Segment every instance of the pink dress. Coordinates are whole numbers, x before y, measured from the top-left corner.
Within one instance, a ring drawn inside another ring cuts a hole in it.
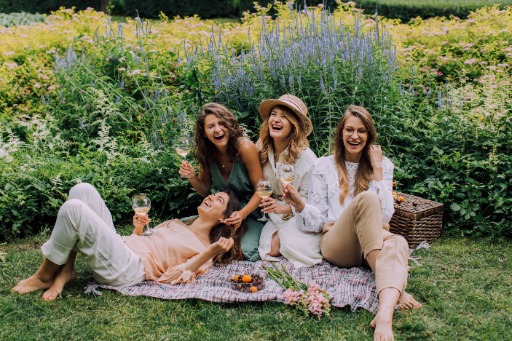
[[[149,236],[140,236],[133,234],[122,238],[127,246],[139,256],[144,267],[146,280],[167,283],[188,283],[193,281],[195,277],[204,273],[213,265],[211,259],[204,264],[194,273],[185,269],[190,261],[207,248],[189,228],[179,220],[175,220],[167,221],[157,226],[153,235]]]

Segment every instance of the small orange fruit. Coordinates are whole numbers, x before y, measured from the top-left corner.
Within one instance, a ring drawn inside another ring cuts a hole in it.
[[[393,195],[394,197],[398,195],[396,191],[393,191],[392,193],[392,197]]]
[[[234,274],[233,281],[238,282],[240,278],[240,275],[236,274],[235,276]]]
[[[253,282],[252,281],[252,277],[249,275],[243,275],[242,278],[242,282],[247,283]]]
[[[258,288],[255,286],[251,286],[250,289],[251,292],[254,293],[258,291]]]
[[[396,183],[397,185],[396,181],[393,181],[392,184],[393,188],[396,187]]]
[[[406,199],[402,196],[399,196],[398,199],[399,202],[404,202],[405,200]]]

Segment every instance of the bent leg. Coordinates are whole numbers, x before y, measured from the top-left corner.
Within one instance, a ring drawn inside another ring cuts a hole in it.
[[[68,200],[73,199],[77,199],[83,202],[90,207],[93,212],[99,217],[110,227],[115,230],[113,222],[111,213],[95,187],[88,183],[80,183],[71,188],[68,196]]]
[[[63,290],[65,285],[70,282],[75,280],[77,276],[76,271],[74,267],[75,260],[78,252],[73,251],[70,255],[68,261],[61,267],[54,280],[50,288],[43,294],[42,298],[47,301],[54,300],[59,297]]]
[[[331,228],[328,232],[323,235],[321,241],[321,250],[322,254],[326,260],[335,265],[342,267],[353,267],[362,265],[363,257],[366,257],[373,250],[381,249],[383,244],[382,227],[382,222],[380,212],[380,201],[375,193],[367,191],[359,194],[345,209],[340,217]]]
[[[97,282],[118,286],[133,284],[142,281],[144,277],[144,270],[139,257],[128,248],[120,236],[99,216],[87,205],[79,199],[69,199],[60,209],[55,227],[49,241],[42,246],[43,253],[48,259],[57,264],[66,264],[72,251],[77,250],[84,255],[87,264]]]

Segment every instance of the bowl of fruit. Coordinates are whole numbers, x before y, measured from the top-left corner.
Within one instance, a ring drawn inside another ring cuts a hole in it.
[[[248,293],[255,293],[262,290],[264,286],[264,276],[259,273],[254,274],[236,274],[232,276],[228,279],[232,289],[236,291]]]

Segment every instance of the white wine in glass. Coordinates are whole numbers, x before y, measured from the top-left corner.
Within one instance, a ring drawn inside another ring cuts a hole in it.
[[[279,172],[280,180],[286,185],[290,184],[294,181],[295,177],[295,172],[294,165],[290,164],[282,164],[279,168]]]
[[[149,198],[145,193],[141,193],[132,197],[132,207],[136,214],[141,215],[146,215],[149,211],[151,207],[151,202]],[[148,223],[147,229],[141,234],[144,236],[149,236],[153,234],[154,233],[153,229],[150,229]]]
[[[269,180],[265,179],[260,179],[257,184],[256,187],[256,193],[263,199],[270,197],[273,191],[272,188],[271,183]],[[262,218],[257,219],[258,221],[262,221],[263,222],[268,221],[267,215],[264,213]]]
[[[175,149],[178,154],[185,159],[188,154],[189,154],[192,147],[191,139],[184,136],[180,136],[182,137],[179,137],[175,144]]]

